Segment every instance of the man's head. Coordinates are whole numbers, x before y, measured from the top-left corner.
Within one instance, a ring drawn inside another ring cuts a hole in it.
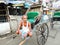
[[[22,19],[25,23],[27,20],[27,16],[25,15],[24,16],[23,14]]]

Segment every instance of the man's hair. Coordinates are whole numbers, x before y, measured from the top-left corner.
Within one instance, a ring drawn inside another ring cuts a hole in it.
[[[26,17],[28,16],[24,15],[23,14],[22,19],[25,17]]]

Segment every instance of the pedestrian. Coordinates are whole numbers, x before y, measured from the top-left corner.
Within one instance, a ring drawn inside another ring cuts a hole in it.
[[[16,30],[17,35],[19,32],[20,36],[21,34],[24,39],[27,37],[28,34],[31,38],[32,35],[31,30],[31,26],[30,22],[27,21],[27,17],[28,16],[24,15],[23,14],[22,19],[20,23],[17,31]],[[23,41],[18,45],[22,45],[26,40],[23,40],[25,41]],[[22,28],[22,29],[21,30],[21,28]]]

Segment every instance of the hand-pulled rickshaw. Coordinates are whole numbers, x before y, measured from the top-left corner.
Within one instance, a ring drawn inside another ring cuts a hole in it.
[[[48,35],[49,35],[49,28],[48,28],[48,24],[47,24],[49,20],[47,17],[49,16],[41,16],[42,14],[40,14],[40,7],[42,6],[38,4],[38,5],[35,4],[35,5],[33,5],[29,7],[29,5],[28,6],[29,8],[27,10],[26,12],[25,15],[27,15],[28,19],[27,19],[31,24],[32,25],[32,34],[33,32],[36,33],[36,37],[37,37],[37,43],[38,43],[38,45],[44,45],[46,42],[48,38]],[[35,10],[32,11],[31,9],[34,9],[34,6],[36,8],[39,7],[39,10],[37,11]],[[16,36],[12,38],[15,38]],[[28,38],[29,36],[27,37]],[[38,12],[39,11],[39,12]],[[47,18],[47,19],[46,18]]]
[[[35,32],[36,33],[37,41],[38,45],[44,45],[46,42],[48,38],[49,32],[48,24],[47,24],[49,20],[50,19],[46,19],[47,16],[40,16],[40,12],[36,11],[30,11],[30,9],[35,7],[42,6],[40,5],[36,6],[38,5],[33,5],[32,7],[28,8],[27,13],[26,11],[27,18],[28,16],[28,21],[31,23],[32,27],[32,33]],[[17,36],[13,36],[13,38],[15,37]],[[10,20],[9,19],[9,21],[10,21]]]
[[[38,42],[38,45],[44,45],[48,38],[48,35],[49,35],[49,29],[47,24],[48,20],[45,20],[45,21],[42,19],[43,17],[41,17],[41,19],[37,22],[35,18],[36,16],[38,16],[39,13],[38,12],[29,12],[27,13],[28,19],[29,22],[31,22],[31,24],[34,24],[32,26],[34,25],[33,29],[32,30],[36,32],[36,36],[37,36],[37,42]],[[29,16],[29,15],[31,15]],[[33,14],[33,15],[32,14]],[[32,15],[32,16],[31,16]]]
[[[38,45],[44,45],[46,42],[48,38],[49,33],[49,29],[48,24],[47,24],[49,20],[47,15],[45,16],[41,16],[41,14],[37,11],[31,11],[31,7],[32,8],[37,5],[34,5],[29,8],[28,9],[25,15],[27,15],[28,19],[27,20],[31,23],[32,27],[32,33],[35,32],[36,33],[37,41]],[[28,38],[28,37],[27,36],[27,38]]]
[[[53,13],[51,23],[52,24],[51,26],[53,29],[54,23],[52,22],[56,21],[60,21],[60,9],[56,9]]]

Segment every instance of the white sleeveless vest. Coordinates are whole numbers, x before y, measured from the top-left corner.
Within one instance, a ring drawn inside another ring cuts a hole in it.
[[[24,23],[23,23],[21,31],[23,32],[21,33],[28,33],[29,30],[28,25],[28,21],[26,26],[24,26]]]

